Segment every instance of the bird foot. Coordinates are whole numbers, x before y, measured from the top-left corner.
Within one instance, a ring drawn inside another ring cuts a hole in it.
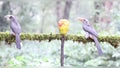
[[[9,33],[15,36],[15,33],[13,32],[11,32]]]
[[[93,36],[92,35],[88,36],[92,39],[93,39]]]
[[[89,35],[85,35],[85,38],[88,39],[89,37]]]
[[[86,31],[85,37],[87,40],[90,36],[91,35],[87,32]]]

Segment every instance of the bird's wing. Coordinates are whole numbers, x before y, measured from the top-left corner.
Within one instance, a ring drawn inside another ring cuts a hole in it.
[[[11,30],[15,33],[19,33],[18,34],[22,31],[21,30],[20,26],[12,22],[11,22],[10,26]]]
[[[10,27],[12,31],[12,32],[16,33],[16,28],[15,27],[17,26],[11,23],[10,26]]]
[[[98,37],[98,35],[94,28],[93,28],[90,26],[88,26],[84,24],[83,27],[84,30],[89,33],[97,37]]]

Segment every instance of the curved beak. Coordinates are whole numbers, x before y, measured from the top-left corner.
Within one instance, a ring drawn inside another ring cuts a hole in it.
[[[80,17],[78,17],[78,21],[79,19],[82,23],[84,20],[84,19]]]
[[[7,21],[11,20],[8,18],[12,15],[5,15],[4,17]]]
[[[5,15],[4,18],[8,18],[12,15]]]

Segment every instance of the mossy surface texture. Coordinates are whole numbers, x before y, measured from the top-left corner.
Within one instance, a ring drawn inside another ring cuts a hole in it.
[[[48,42],[52,41],[53,40],[61,40],[61,35],[59,34],[51,34],[53,33],[47,34],[40,34],[26,33],[21,33],[20,38],[21,36],[21,40],[30,40],[35,41],[33,40],[41,41],[48,40]],[[93,40],[89,38],[87,39],[83,36],[85,35],[76,34],[72,35],[74,34],[67,34],[65,37],[66,42],[68,40],[73,40],[75,42],[84,42],[82,43],[95,42]],[[99,42],[107,42],[111,44],[112,46],[117,47],[120,41],[120,36],[114,36],[116,35],[112,36],[99,36],[98,38]],[[0,41],[4,41],[9,44],[12,44],[10,43],[15,42],[15,36],[7,32],[0,32]]]

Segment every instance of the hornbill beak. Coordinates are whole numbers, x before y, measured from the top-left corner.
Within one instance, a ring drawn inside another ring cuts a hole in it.
[[[5,15],[4,18],[8,20],[6,21],[9,21],[11,16],[13,15]]]
[[[84,20],[84,18],[78,17],[78,21],[79,19],[82,23]]]

